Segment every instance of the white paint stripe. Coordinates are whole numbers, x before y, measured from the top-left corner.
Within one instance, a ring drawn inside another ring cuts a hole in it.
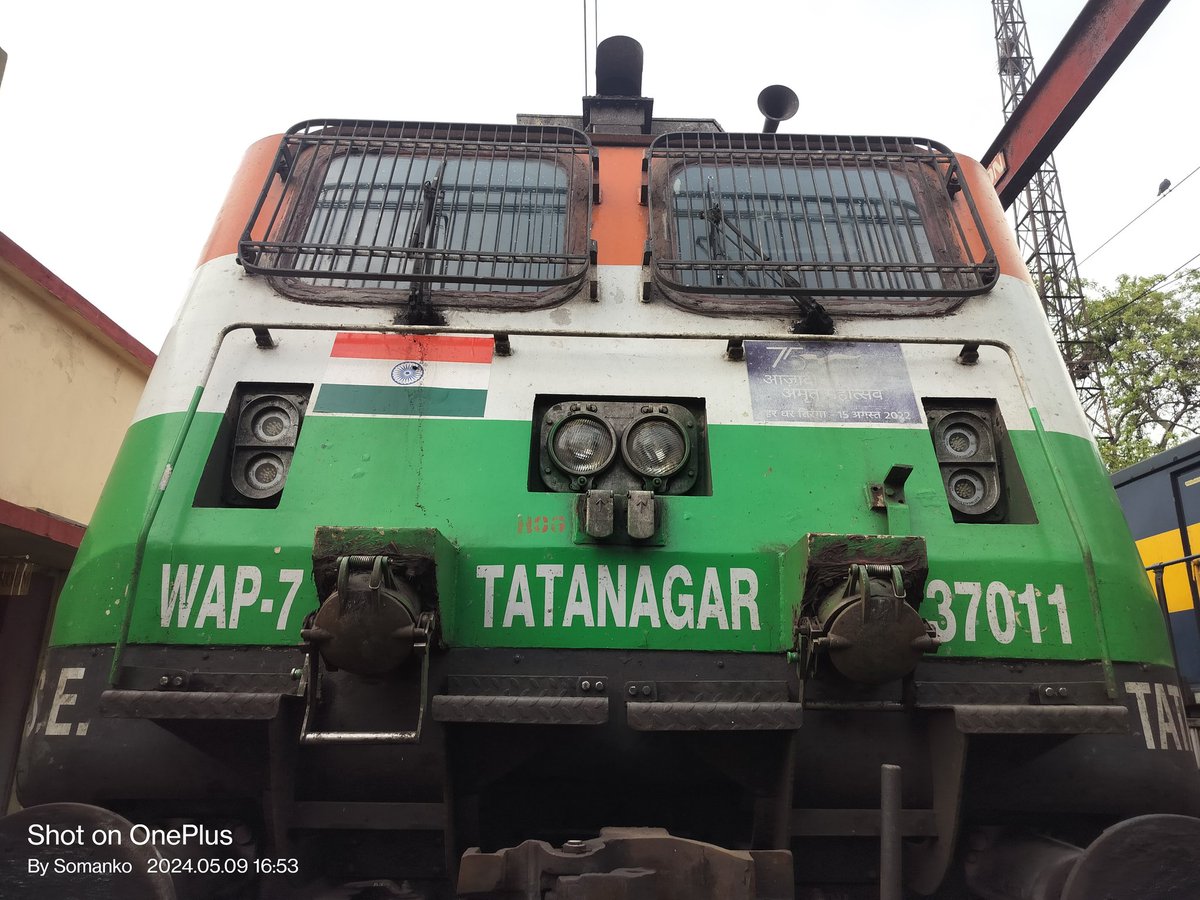
[[[334,357],[329,360],[325,368],[323,383],[398,386],[392,375],[393,370],[402,360],[384,360]],[[463,388],[484,390],[488,388],[490,366],[470,363],[422,362],[423,375],[415,385],[425,387]]]
[[[721,424],[752,424],[744,366],[723,360],[724,337],[733,332],[785,334],[789,321],[779,318],[738,318],[695,315],[663,301],[641,302],[642,267],[598,265],[599,301],[579,297],[547,311],[499,313],[476,310],[447,310],[448,324],[485,333],[531,328],[626,330],[631,336],[623,340],[512,337],[514,356],[494,359],[487,417],[527,421],[535,393],[588,393],[635,397],[659,395],[707,398],[710,421]],[[934,348],[904,347],[917,397],[996,397],[1010,429],[1029,428],[1028,406],[1036,407],[1047,430],[1088,437],[1088,430],[1036,295],[1025,281],[1003,275],[990,295],[966,299],[951,315],[884,318],[835,316],[839,337],[882,338],[904,343],[905,338],[938,338],[951,342]],[[257,349],[247,329],[228,338],[201,403],[202,411],[224,412],[233,384],[239,381],[319,382],[338,327],[385,328],[393,322],[393,308],[299,303],[277,295],[264,279],[246,276],[231,257],[220,257],[200,267],[179,322],[167,339],[134,420],[186,409],[196,386],[203,381],[213,338],[228,321],[285,321],[320,331],[274,331],[281,346],[268,352]],[[1011,364],[984,347],[979,367],[956,365],[953,340],[993,338],[1012,347],[1028,384],[1029,398],[1021,394]],[[632,337],[640,332],[711,332],[712,341],[644,341]]]

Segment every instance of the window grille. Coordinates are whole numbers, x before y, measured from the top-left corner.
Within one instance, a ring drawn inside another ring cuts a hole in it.
[[[483,296],[525,304],[578,287],[588,270],[590,205],[595,153],[584,134],[562,127],[456,125],[315,119],[298,125],[283,137],[273,170],[239,244],[240,259],[247,271],[271,276],[284,293],[319,299],[396,300],[396,291],[431,291],[434,301],[448,292],[458,298]]]
[[[704,295],[727,309],[730,297],[749,298],[900,298],[912,300],[963,297],[989,290],[997,275],[995,259],[955,158],[941,145],[919,139],[745,134],[676,133],[659,137],[646,153],[655,281],[672,297],[688,305],[703,304]]]

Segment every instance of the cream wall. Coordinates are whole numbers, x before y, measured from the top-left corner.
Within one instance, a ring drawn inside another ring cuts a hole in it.
[[[148,366],[136,360],[50,292],[13,268],[0,265],[0,499],[87,524],[148,377]]]

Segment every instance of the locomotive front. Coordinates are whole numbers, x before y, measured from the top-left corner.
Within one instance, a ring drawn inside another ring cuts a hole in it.
[[[19,776],[22,802],[104,806],[143,828],[188,829],[193,838],[158,845],[178,896],[238,895],[392,878],[397,896],[752,897],[902,895],[1017,897],[1050,880],[1064,900],[1094,896],[1097,883],[1136,897],[1165,872],[1190,878],[1200,835],[1197,757],[1163,622],[997,198],[980,166],[922,138],[727,134],[712,120],[657,120],[641,90],[637,42],[618,37],[602,44],[598,91],[579,116],[523,117],[515,127],[319,119],[254,146],[235,182],[178,323],[166,344],[60,602]],[[770,127],[794,111],[791,93],[776,87],[762,97]]]

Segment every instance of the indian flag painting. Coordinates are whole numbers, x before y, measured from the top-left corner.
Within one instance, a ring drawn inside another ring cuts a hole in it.
[[[406,335],[367,333],[339,333],[334,341],[326,371],[313,408],[314,413],[385,416],[454,417],[483,417],[494,348],[492,337],[449,335]]]

